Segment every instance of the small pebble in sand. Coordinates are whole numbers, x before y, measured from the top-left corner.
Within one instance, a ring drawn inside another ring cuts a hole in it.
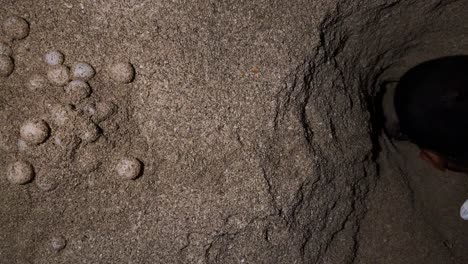
[[[57,237],[53,237],[50,241],[51,245],[51,247],[54,251],[58,252],[62,250],[66,247],[67,242],[65,238],[62,236],[55,236]]]
[[[7,56],[11,56],[13,55],[13,51],[11,47],[6,43],[2,42],[0,42],[0,54],[7,55]]]
[[[44,62],[50,66],[55,66],[63,64],[64,60],[64,54],[57,50],[53,50],[48,52],[44,55]]]
[[[0,77],[8,77],[14,70],[14,63],[13,59],[9,56],[6,55],[0,54]]]
[[[75,79],[87,81],[93,78],[95,74],[95,70],[94,69],[89,63],[83,62],[76,62],[78,63],[74,63],[72,67],[71,66],[72,78]]]
[[[67,94],[68,99],[71,104],[76,104],[80,102],[82,100],[88,97],[91,93],[91,89],[89,85],[85,81],[79,80],[73,80],[65,87],[65,91]]]
[[[43,75],[37,74],[33,74],[28,80],[26,84],[27,88],[31,91],[38,91],[43,90],[43,89],[47,84],[47,80]]]
[[[128,62],[122,62],[114,64],[110,68],[110,74],[112,79],[120,83],[126,84],[132,82],[134,78],[135,74],[135,70],[132,64]]]
[[[69,83],[70,77],[70,73],[69,68],[63,65],[58,65],[50,68],[47,72],[47,78],[51,84],[58,86],[64,86]]]
[[[27,121],[21,126],[20,131],[20,135],[22,139],[29,143],[35,144],[39,144],[44,142],[45,141],[46,141],[49,136],[50,130],[48,125],[45,121],[38,119],[40,120],[29,120]]]
[[[137,159],[133,157],[124,157],[126,158],[122,158],[116,166],[116,171],[118,176],[123,179],[127,180],[131,180],[135,179],[139,176],[140,176],[142,168],[142,163]]]
[[[10,16],[4,21],[3,26],[3,32],[8,36],[13,39],[18,39],[16,40],[22,39],[28,36],[29,34],[29,24],[25,19],[18,16]]]
[[[9,182],[20,185],[25,184],[29,182],[33,179],[34,175],[34,171],[33,166],[29,163],[25,161],[16,161],[8,166],[7,171],[7,178]]]

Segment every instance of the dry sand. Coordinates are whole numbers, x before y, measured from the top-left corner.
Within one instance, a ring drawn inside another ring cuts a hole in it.
[[[30,31],[26,38],[12,41],[2,32],[0,39],[11,46],[16,70],[8,77],[0,79],[0,263],[363,263],[463,263],[467,261],[463,250],[468,245],[467,226],[453,211],[466,190],[466,180],[460,177],[448,182],[432,178],[430,183],[417,176],[429,173],[423,165],[410,162],[414,152],[410,145],[399,145],[400,155],[381,131],[378,96],[383,82],[396,79],[408,67],[429,57],[468,51],[466,21],[467,4],[462,1],[317,1],[95,1],[91,0],[65,1],[0,0],[0,22],[15,14],[29,21]],[[78,62],[87,62],[96,70],[95,76],[88,81],[91,92],[76,87],[72,95],[59,85],[69,83],[65,68],[52,77],[58,80],[54,85],[42,79],[50,67],[42,60],[45,54],[53,49],[63,53],[67,68]],[[20,127],[28,120],[45,120],[50,130],[44,143],[30,144],[20,141]],[[17,160],[26,160],[34,166],[35,178],[26,185],[11,184],[6,177],[7,166]],[[119,62],[132,63],[136,77],[115,77],[111,66]],[[433,188],[443,185],[440,204]],[[440,45],[432,45],[434,39],[443,40]],[[402,184],[401,175],[412,178]],[[457,193],[457,199],[449,199],[452,191]],[[34,75],[35,85],[26,84]]]

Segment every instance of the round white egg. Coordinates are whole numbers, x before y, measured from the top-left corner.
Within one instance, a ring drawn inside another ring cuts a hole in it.
[[[116,168],[117,175],[121,178],[127,180],[133,180],[140,176],[142,169],[142,163],[137,159],[133,157],[126,157],[124,158],[123,158],[117,163]]]
[[[49,136],[50,130],[48,125],[45,121],[41,120],[28,120],[21,126],[20,131],[20,135],[23,140],[29,143],[34,144],[40,144],[46,141]]]
[[[75,79],[87,81],[93,78],[95,74],[95,70],[89,63],[83,62],[77,62],[72,65],[71,70],[72,74],[72,78]]]
[[[57,50],[53,50],[48,52],[44,55],[44,62],[50,66],[55,66],[63,64],[64,60],[64,54]]]
[[[468,220],[468,201],[467,199],[461,207],[460,210],[460,215],[462,219],[467,220]]]

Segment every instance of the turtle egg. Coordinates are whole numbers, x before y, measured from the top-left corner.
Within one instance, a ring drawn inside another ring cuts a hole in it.
[[[57,252],[63,250],[66,246],[67,242],[65,238],[62,236],[56,236],[58,237],[53,237],[50,242],[51,244],[51,248],[55,251]]]
[[[51,66],[55,66],[63,64],[64,60],[64,56],[60,51],[54,50],[52,51],[50,51],[45,54],[43,60],[44,58],[45,63]]]
[[[0,54],[0,77],[8,77],[14,70],[14,63],[13,59],[9,56],[2,54]]]
[[[10,16],[4,21],[3,26],[3,30],[5,34],[13,39],[18,39],[16,40],[22,39],[28,36],[29,34],[29,24],[25,19],[18,16]]]
[[[128,180],[132,180],[137,178],[141,173],[142,167],[142,163],[137,159],[133,157],[125,157],[120,160],[116,166],[116,171],[118,176],[123,179]]]
[[[462,219],[467,220],[468,220],[468,200],[466,200],[460,209],[460,215]]]
[[[7,56],[11,56],[13,55],[13,51],[11,47],[6,43],[2,42],[0,42],[0,54],[7,55]]]
[[[58,186],[58,184],[50,179],[40,179],[36,178],[35,181],[37,187],[41,190],[45,192],[49,192],[55,190]]]
[[[72,80],[65,88],[65,92],[67,93],[68,97],[70,103],[75,104],[79,103],[82,100],[88,97],[91,93],[91,89],[89,85],[85,81],[79,80]]]
[[[114,103],[105,101],[103,102],[98,102],[96,105],[96,109],[95,113],[92,117],[93,121],[99,123],[106,120],[116,113],[117,109],[117,107]]]
[[[29,163],[25,161],[16,161],[8,166],[7,171],[7,177],[8,181],[14,184],[18,184],[20,185],[25,184],[29,182],[33,179],[34,175],[34,171],[33,166]]]
[[[17,147],[19,151],[23,152],[29,150],[29,146],[26,141],[25,141],[22,139],[18,139],[17,143]]]
[[[94,142],[100,137],[102,132],[100,128],[95,124],[91,122],[89,122],[89,123],[85,125],[79,133],[81,140],[86,143],[90,143]]]
[[[47,72],[47,78],[51,84],[58,86],[64,86],[69,82],[70,78],[70,73],[68,67],[67,67],[63,65],[58,65],[50,68]]]
[[[120,83],[126,84],[132,82],[134,78],[135,74],[135,70],[132,64],[128,62],[122,62],[114,64],[110,68],[110,74],[112,79]]]
[[[39,74],[33,74],[29,79],[26,84],[27,88],[31,91],[33,91],[42,90],[47,84],[47,79],[43,76]]]
[[[77,136],[72,133],[70,133],[64,129],[59,129],[53,134],[55,134],[53,138],[53,142],[63,150],[75,150],[79,145],[81,141]]]
[[[73,65],[71,69],[73,79],[77,79],[87,81],[94,77],[95,73],[95,71],[93,67],[88,63],[84,62],[78,62],[74,64]]]
[[[96,104],[94,102],[90,102],[85,105],[84,105],[82,110],[84,114],[88,116],[88,117],[92,117],[97,113]]]
[[[49,109],[50,115],[52,121],[55,125],[62,126],[66,124],[71,118],[72,120],[72,109],[67,105],[53,104],[55,105],[49,105]]]
[[[39,144],[42,143],[48,139],[50,130],[48,125],[45,121],[41,120],[28,120],[21,126],[20,131],[20,135],[23,140],[29,143],[35,144]]]
[[[76,160],[78,169],[82,173],[90,173],[97,170],[101,166],[101,162],[97,155],[91,152],[87,152],[80,155],[78,156]]]

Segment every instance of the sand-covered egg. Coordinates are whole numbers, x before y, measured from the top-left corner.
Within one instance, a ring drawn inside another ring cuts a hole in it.
[[[115,169],[118,176],[120,178],[127,180],[131,180],[135,179],[139,176],[140,176],[142,169],[142,163],[137,158],[131,157],[123,157],[117,164]]]
[[[9,17],[4,21],[3,26],[3,32],[8,36],[13,39],[15,39],[19,40],[24,38],[28,36],[29,34],[29,24],[24,18],[17,16],[14,15]]]
[[[71,68],[72,78],[78,80],[82,80],[87,81],[93,78],[95,74],[95,70],[89,63],[85,62],[77,62],[73,64]]]
[[[57,146],[62,150],[69,151],[76,149],[79,145],[81,141],[74,133],[70,133],[70,132],[71,131],[66,128],[58,128],[55,132],[54,130],[54,135],[52,139],[53,143]]]
[[[120,83],[126,84],[132,82],[134,78],[135,74],[135,70],[132,64],[128,62],[118,62],[120,63],[116,63],[111,66],[110,67],[109,72],[112,79]]]
[[[82,100],[88,97],[91,93],[91,89],[89,85],[89,84],[84,81],[80,80],[74,80],[65,86],[65,91],[67,94],[67,96],[69,103],[73,104],[77,104],[78,103]]]
[[[70,72],[69,68],[63,65],[58,65],[52,67],[48,69],[47,74],[47,78],[51,84],[58,86],[64,86],[69,83],[70,77]]]
[[[24,140],[20,138],[17,141],[16,145],[18,150],[21,152],[25,152],[31,150],[31,146]]]
[[[7,178],[10,183],[21,185],[29,182],[33,179],[34,175],[34,169],[32,165],[28,162],[26,161],[17,161],[15,162],[10,164],[7,168]]]
[[[0,77],[7,77],[14,71],[14,67],[15,68],[13,59],[9,56],[2,54],[0,54]]]
[[[67,242],[65,238],[63,236],[59,235],[59,236],[54,237],[50,240],[51,248],[55,251],[57,252],[63,250],[66,246]]]
[[[48,52],[44,55],[43,59],[46,64],[50,66],[55,66],[63,64],[63,63],[65,59],[64,54],[57,50],[53,50]]]
[[[98,170],[102,163],[101,162],[101,156],[98,152],[98,154],[92,151],[86,151],[77,155],[75,159],[76,163],[77,166],[80,173],[87,173],[87,174],[92,172]]]
[[[64,169],[59,166],[41,166],[35,173],[34,182],[37,188],[42,191],[45,192],[49,192],[53,191],[58,188],[61,176],[64,174]]]
[[[79,128],[79,136],[81,140],[85,143],[90,143],[94,142],[101,136],[102,132],[100,127],[95,124],[91,122],[90,122],[83,125]]]
[[[31,91],[39,91],[43,89],[46,86],[48,82],[46,78],[42,75],[38,74],[34,74],[30,76],[26,83],[26,87]]]
[[[36,186],[41,190],[45,192],[49,192],[54,190],[57,189],[58,185],[59,184],[51,179],[50,179],[42,177],[43,178],[37,178],[36,176],[35,182]]]
[[[83,107],[83,112],[93,120],[94,122],[99,123],[106,120],[116,113],[118,108],[114,103],[106,101],[98,101],[100,102],[93,103],[89,103]]]
[[[13,55],[13,51],[11,47],[7,43],[3,42],[0,41],[0,54],[4,55],[11,56]]]
[[[23,140],[29,143],[34,144],[40,144],[47,140],[47,137],[48,139],[50,133],[50,129],[48,125],[45,121],[40,119],[35,119],[37,120],[29,120],[27,121],[21,126],[20,131],[20,135]]]
[[[71,105],[53,104],[49,104],[48,107],[51,119],[51,120],[55,125],[59,126],[63,126],[74,119],[73,111],[73,107]]]
[[[83,106],[82,109],[82,113],[89,117],[93,117],[97,112],[97,108],[95,103],[93,102],[89,102]]]

